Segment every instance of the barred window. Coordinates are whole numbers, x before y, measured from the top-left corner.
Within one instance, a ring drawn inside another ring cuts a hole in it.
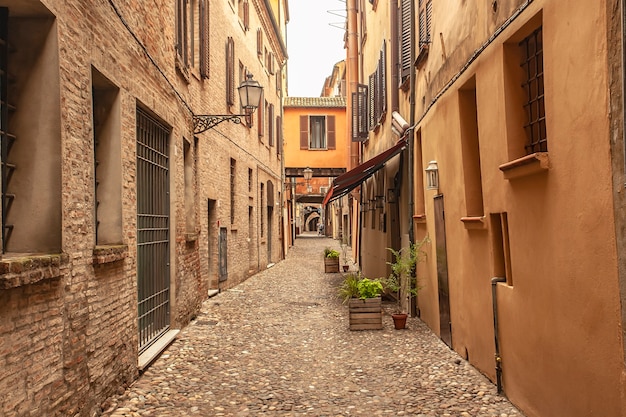
[[[547,139],[545,115],[544,92],[542,28],[540,27],[530,35],[522,40],[519,44],[522,55],[522,59],[521,66],[524,72],[524,80],[522,86],[525,92],[525,101],[524,106],[526,118],[526,123],[524,127],[526,134],[527,141],[525,146],[526,154],[531,154],[537,152],[547,152]]]

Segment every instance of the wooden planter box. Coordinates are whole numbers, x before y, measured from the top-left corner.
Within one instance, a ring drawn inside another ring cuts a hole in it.
[[[329,258],[325,257],[324,260],[324,267],[325,273],[338,273],[339,271],[339,258]]]
[[[383,328],[382,319],[382,312],[381,297],[375,297],[377,298],[363,299],[358,299],[354,298],[349,300],[349,326],[350,330],[377,330]]]

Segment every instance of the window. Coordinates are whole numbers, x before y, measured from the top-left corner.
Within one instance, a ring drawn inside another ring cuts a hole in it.
[[[325,116],[310,116],[310,136],[309,149],[326,149],[326,135]]]
[[[419,65],[425,59],[428,54],[429,46],[431,42],[432,9],[432,0],[419,0],[419,45],[415,65]]]
[[[264,235],[264,200],[265,202],[264,195],[265,192],[264,187],[264,183],[261,182],[260,185],[260,211],[259,209],[260,215],[260,236],[263,237]]]
[[[50,64],[58,61],[57,23],[54,16],[42,7],[36,12],[23,16],[11,13],[9,8],[0,7],[0,38],[8,42],[0,42],[0,114],[0,144],[2,152],[2,252],[41,253],[59,253],[61,248],[62,214],[61,123],[59,66]],[[34,108],[46,117],[33,117]],[[25,92],[39,92],[34,94]]]
[[[335,116],[319,116],[313,115],[309,116],[305,115],[300,115],[300,149],[327,149],[331,150],[336,148],[335,127]]]
[[[228,37],[227,41],[226,50],[226,103],[229,107],[235,105],[235,62],[234,41],[232,37]]]
[[[199,26],[200,38],[200,74],[202,78],[209,78],[209,64],[210,60],[209,45],[209,9],[208,0],[200,0]]]
[[[260,141],[262,141],[265,133],[265,108],[264,104],[265,102],[264,95],[264,91],[262,91],[259,103],[259,106],[257,110],[258,124],[258,136]]]
[[[279,157],[281,155],[282,143],[283,143],[282,138],[282,120],[280,116],[276,116],[276,153]]]
[[[235,223],[235,199],[236,191],[235,189],[236,185],[236,163],[235,159],[231,158],[230,161],[230,217],[231,225]]]
[[[522,58],[521,67],[524,72],[524,80],[522,86],[524,90],[526,99],[524,105],[526,120],[524,127],[526,134],[527,141],[525,146],[526,154],[529,155],[538,152],[548,152],[547,141],[544,96],[543,67],[543,59],[542,28],[540,27],[530,35],[522,40],[519,44],[521,50]]]
[[[480,162],[480,154],[477,105],[476,94],[476,81],[473,77],[460,89],[458,94],[459,104],[459,114],[461,138],[462,163],[465,193],[465,197],[466,213],[467,217],[480,217],[484,216],[482,182]]]
[[[352,125],[352,141],[362,141],[367,140],[368,136],[368,101],[367,103],[368,86],[359,84],[357,86],[357,91],[352,93],[352,117],[351,121]]]
[[[384,40],[379,55],[379,60],[376,69],[369,77],[369,84],[368,88],[369,96],[369,107],[368,111],[369,119],[369,129],[373,130],[384,120],[384,116],[386,112],[386,43]]]
[[[189,20],[188,16],[189,10],[189,0],[177,0],[176,39],[177,65],[178,63],[180,69],[185,70],[189,65],[189,57],[188,53],[189,47]]]
[[[243,18],[242,19],[245,32],[249,30],[249,4],[248,0],[243,0],[243,6],[242,4],[243,10],[243,16],[239,15]]]
[[[412,64],[411,59],[411,51],[412,43],[411,34],[412,12],[412,0],[401,0],[401,9],[399,30],[400,52],[399,50],[400,60],[400,83],[403,84],[409,79]]]
[[[257,54],[259,58],[263,58],[263,53],[264,49],[263,42],[263,32],[261,28],[257,28]]]
[[[195,187],[196,170],[195,155],[197,147],[197,138],[192,145],[186,138],[183,138],[184,179],[184,195],[185,209],[186,229],[187,233],[195,233],[195,194],[196,196]]]
[[[269,146],[271,147],[275,145],[274,140],[274,105],[270,103],[268,107],[268,138]]]
[[[120,131],[121,124],[119,88],[107,79],[99,72],[92,68],[92,117],[94,141],[94,165],[95,179],[94,183],[95,197],[95,245],[102,245],[119,244],[123,242],[122,229],[122,190],[120,186],[122,173]]]

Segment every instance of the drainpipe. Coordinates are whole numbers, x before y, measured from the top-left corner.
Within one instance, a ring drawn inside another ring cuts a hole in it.
[[[493,318],[494,322],[495,355],[495,364],[497,387],[497,393],[500,394],[502,393],[502,369],[501,365],[502,359],[500,356],[500,350],[498,333],[498,324],[497,301],[497,284],[500,283],[506,282],[506,278],[500,277],[495,277],[491,279],[492,291]]]
[[[407,151],[408,151],[408,192],[409,200],[408,205],[409,231],[408,229],[409,241],[411,244],[415,242],[413,222],[414,206],[414,146],[415,112],[415,99],[416,69],[414,64],[416,52],[415,39],[416,34],[415,25],[415,1],[411,0],[411,59],[410,84],[410,91],[409,100],[410,108],[409,115],[410,119],[409,121],[410,131],[406,132],[408,141]]]

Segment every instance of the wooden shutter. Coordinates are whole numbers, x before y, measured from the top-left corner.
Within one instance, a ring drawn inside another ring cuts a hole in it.
[[[282,149],[282,119],[279,115],[276,118],[276,151],[277,155],[281,155]]]
[[[263,92],[262,90],[261,95],[259,102],[259,106],[257,111],[258,115],[258,136],[260,140],[261,140],[264,135],[264,119],[265,115],[264,100],[264,90]]]
[[[307,115],[301,115],[300,118],[300,149],[308,149],[309,147],[309,134],[308,129],[309,119]]]
[[[245,0],[243,4],[243,18],[244,28],[246,31],[249,30],[249,4],[248,0]]]
[[[387,62],[386,58],[387,50],[386,45],[386,41],[383,41],[382,48],[380,54],[380,63],[379,67],[380,75],[380,84],[381,98],[380,96],[381,104],[381,114],[386,112],[387,106],[386,108],[387,102],[387,92],[386,87],[387,79],[386,75],[387,73],[386,68]]]
[[[335,116],[326,116],[327,130],[327,149],[332,150],[336,149],[335,120]]]
[[[269,147],[274,146],[274,106],[273,104],[269,104],[268,111],[268,137]]]
[[[401,0],[401,12],[400,17],[401,21],[400,25],[400,74],[401,76],[400,81],[401,83],[410,76],[411,64],[411,27],[412,15],[411,0]],[[420,5],[422,1],[420,0]]]
[[[425,58],[428,54],[429,47],[431,40],[430,36],[432,16],[432,0],[419,0],[419,47],[415,65],[419,65]]]
[[[226,51],[226,101],[228,106],[231,106],[235,104],[235,66],[234,41],[232,37],[228,37]]]
[[[369,76],[368,91],[368,126],[369,130],[373,130],[375,126],[375,85],[374,74]]]
[[[202,78],[209,78],[209,64],[210,60],[209,47],[209,13],[207,0],[200,0],[200,48],[200,74]]]
[[[368,95],[367,97],[368,88],[366,85],[358,84],[356,92],[352,93],[352,141],[362,141],[368,139],[368,120],[367,115]]]
[[[257,33],[257,55],[260,57],[264,56],[263,55],[263,33],[261,28],[258,28]]]

